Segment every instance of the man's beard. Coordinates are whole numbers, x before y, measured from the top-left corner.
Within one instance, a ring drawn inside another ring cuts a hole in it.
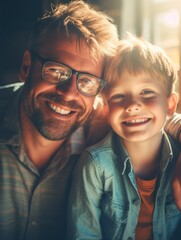
[[[78,128],[86,123],[87,123],[90,118],[90,117],[92,110],[88,111],[85,115],[85,112],[83,108],[77,105],[77,109],[81,109],[77,115],[72,121],[70,120],[65,120],[65,121],[53,118],[50,117],[45,115],[41,109],[41,107],[34,107],[36,106],[35,101],[28,102],[24,94],[22,100],[23,108],[24,110],[28,118],[29,118],[33,125],[36,129],[42,136],[48,140],[55,141],[63,140],[64,139],[68,137]],[[52,99],[50,95],[44,95],[47,99],[52,100],[53,98],[53,101],[58,103],[58,101],[59,97],[53,96]],[[74,109],[76,103],[72,101],[72,107],[74,104]],[[63,103],[63,104],[69,106],[67,105],[71,103]],[[62,103],[65,100],[61,100]],[[83,117],[81,116],[84,115]]]
[[[70,121],[66,121],[59,123],[61,122],[57,120],[56,122],[51,120],[52,119],[46,120],[45,120],[41,112],[39,111],[35,111],[30,117],[30,119],[37,131],[44,137],[49,140],[53,141],[57,141],[62,140],[68,137],[78,128],[83,125],[86,121],[83,123],[78,122],[79,115],[77,118],[73,125]]]

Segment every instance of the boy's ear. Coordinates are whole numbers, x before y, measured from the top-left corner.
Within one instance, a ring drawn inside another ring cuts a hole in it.
[[[27,49],[24,54],[21,67],[19,73],[19,79],[24,82],[25,82],[29,74],[29,72],[31,64],[31,56],[29,51]]]
[[[167,112],[168,116],[172,116],[176,110],[177,106],[178,98],[178,96],[174,91],[170,96],[167,101],[167,106],[168,104],[167,108]]]

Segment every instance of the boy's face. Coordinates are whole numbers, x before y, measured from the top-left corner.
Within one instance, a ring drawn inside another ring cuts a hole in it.
[[[159,83],[159,80],[155,79],[148,74],[143,72],[139,74],[135,75],[130,75],[127,71],[123,71],[120,79],[114,82],[108,94],[109,118],[110,125],[117,134],[124,139],[130,141],[144,141],[155,136],[156,134],[160,134],[165,122],[167,115],[173,114],[176,106],[176,100],[174,94],[167,98],[166,91],[166,87]]]

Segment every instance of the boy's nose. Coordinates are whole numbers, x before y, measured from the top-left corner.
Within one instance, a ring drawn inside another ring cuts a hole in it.
[[[138,101],[133,100],[128,103],[126,108],[126,112],[132,112],[136,111],[136,112],[140,110],[141,106],[141,103]]]

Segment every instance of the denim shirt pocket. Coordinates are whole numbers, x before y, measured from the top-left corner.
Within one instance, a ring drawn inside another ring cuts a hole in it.
[[[169,239],[173,239],[173,234],[177,232],[180,227],[181,223],[181,211],[177,208],[175,204],[174,205],[173,196],[171,195],[167,197],[166,206],[165,205],[166,216],[167,228]],[[181,230],[178,231],[181,233]]]
[[[109,194],[102,200],[101,207],[102,212],[101,214],[101,218],[100,223],[101,221],[101,226],[103,238],[104,240],[109,239],[120,239],[121,237],[127,222],[128,216],[129,208],[128,204],[122,202],[114,199]]]
[[[181,218],[181,212],[176,206],[174,202],[172,194],[171,193],[168,197],[167,195],[166,204],[166,217],[169,218],[173,218],[175,216],[179,217],[180,216]]]

